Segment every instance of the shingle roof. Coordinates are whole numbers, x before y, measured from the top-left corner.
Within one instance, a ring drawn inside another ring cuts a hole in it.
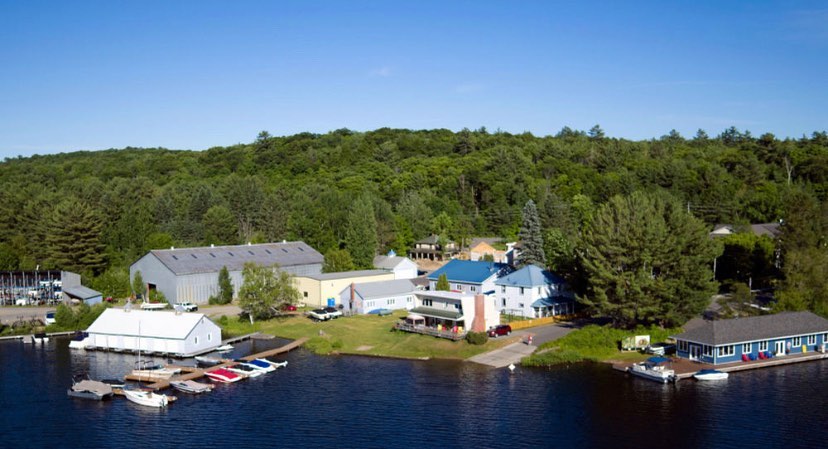
[[[409,260],[405,257],[395,256],[390,256],[380,255],[373,258],[373,264],[376,268],[383,269],[387,269],[392,270],[404,262],[404,261]]]
[[[495,281],[496,285],[527,287],[531,287],[562,284],[566,282],[560,277],[535,265],[528,265],[520,269]]]
[[[161,311],[144,311],[132,309],[129,313],[123,309],[110,308],[105,310],[87,330],[91,334],[121,335],[137,337],[179,339],[185,339],[199,322],[203,319],[210,320],[200,313],[181,313]]]
[[[784,337],[828,332],[828,320],[809,312],[784,312],[776,314],[751,317],[712,321],[675,336],[673,338],[714,346]]]
[[[250,262],[265,266],[271,266],[277,264],[281,267],[287,267],[299,265],[321,264],[324,260],[322,255],[304,242],[291,242],[209,247],[181,248],[166,250],[153,250],[149,252],[160,260],[167,268],[177,275],[187,274],[217,272],[226,266],[229,271],[241,271],[245,263]]]
[[[408,279],[401,279],[399,280],[393,280],[354,284],[354,292],[366,300],[376,298],[381,298],[413,292],[415,288],[414,284]],[[344,289],[342,293],[346,292],[350,289],[350,285]]]
[[[509,268],[508,264],[483,261],[470,261],[453,259],[442,267],[428,275],[428,280],[437,280],[441,274],[446,274],[447,278],[450,282],[456,282],[480,284],[495,274],[504,274]]]
[[[338,272],[307,275],[302,276],[312,279],[319,280],[328,280],[352,278],[366,277],[370,276],[389,275],[390,273],[385,270],[359,270],[357,271]]]

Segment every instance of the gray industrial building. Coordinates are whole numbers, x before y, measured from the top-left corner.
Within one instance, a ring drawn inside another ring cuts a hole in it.
[[[251,262],[264,266],[278,265],[280,269],[297,276],[317,275],[321,273],[324,258],[319,252],[303,242],[283,242],[275,243],[201,247],[193,248],[174,248],[167,250],[152,250],[130,266],[130,278],[134,279],[135,273],[140,271],[144,282],[149,288],[161,291],[170,303],[192,302],[198,304],[206,304],[210,297],[218,295],[218,273],[225,266],[229,272],[236,296],[243,282],[242,270],[245,263]]]

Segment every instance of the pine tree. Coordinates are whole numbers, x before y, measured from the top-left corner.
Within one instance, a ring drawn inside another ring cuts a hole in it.
[[[46,239],[51,265],[59,269],[77,272],[98,274],[105,266],[104,246],[101,242],[101,236],[102,222],[92,209],[87,205],[74,200],[66,200],[58,204],[51,216],[48,226],[48,233]]]
[[[519,237],[521,244],[519,256],[518,266],[521,267],[532,264],[538,265],[542,267],[546,267],[546,259],[544,249],[544,244],[538,212],[534,201],[530,199],[525,205],[522,214],[522,224],[519,233]]]
[[[324,261],[322,269],[323,273],[328,273],[349,271],[354,269],[354,262],[348,250],[344,249],[332,249],[325,253],[324,257]]]
[[[353,203],[348,214],[344,240],[345,246],[352,258],[356,268],[360,269],[373,268],[373,259],[376,254],[378,244],[376,231],[377,226],[372,205],[367,196],[362,196]]]
[[[227,267],[223,266],[219,272],[218,278],[219,296],[219,304],[228,304],[232,302],[234,292],[233,287]]]
[[[436,290],[441,291],[449,291],[450,289],[450,285],[445,272],[438,277],[438,280],[436,284]]]

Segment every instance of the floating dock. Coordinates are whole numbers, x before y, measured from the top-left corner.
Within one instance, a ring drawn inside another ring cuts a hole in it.
[[[828,353],[810,352],[808,353],[787,355],[783,356],[777,356],[770,359],[759,360],[743,362],[735,362],[716,365],[697,362],[679,358],[673,359],[670,368],[674,370],[678,380],[690,378],[699,371],[705,369],[714,369],[723,372],[732,372],[772,367],[817,360],[828,359]],[[620,371],[627,372],[634,362],[627,362],[613,364],[613,369]]]

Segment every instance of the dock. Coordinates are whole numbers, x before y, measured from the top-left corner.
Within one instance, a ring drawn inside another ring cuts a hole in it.
[[[188,366],[166,365],[167,369],[181,369],[181,374],[175,375],[169,379],[156,379],[145,387],[156,391],[169,388],[171,381],[175,381],[194,380],[205,376],[205,373],[213,371],[231,365],[236,362],[229,359],[224,359],[222,363],[204,369]],[[288,352],[301,346],[309,339],[307,337],[303,337],[280,347],[250,355],[240,358],[243,360],[253,360],[259,358],[264,358]],[[140,376],[136,376],[129,374],[123,378],[130,381],[148,381]],[[235,339],[227,340],[234,342],[241,341],[240,336]],[[252,333],[244,337],[245,338],[251,338]]]
[[[735,362],[716,365],[698,362],[679,358],[673,359],[669,367],[674,370],[678,380],[691,378],[697,372],[704,369],[714,369],[723,372],[735,372],[756,369],[772,367],[817,360],[828,359],[828,353],[812,352],[807,353],[779,356],[769,359],[741,362]],[[614,370],[626,372],[634,363],[632,362],[612,364]]]

